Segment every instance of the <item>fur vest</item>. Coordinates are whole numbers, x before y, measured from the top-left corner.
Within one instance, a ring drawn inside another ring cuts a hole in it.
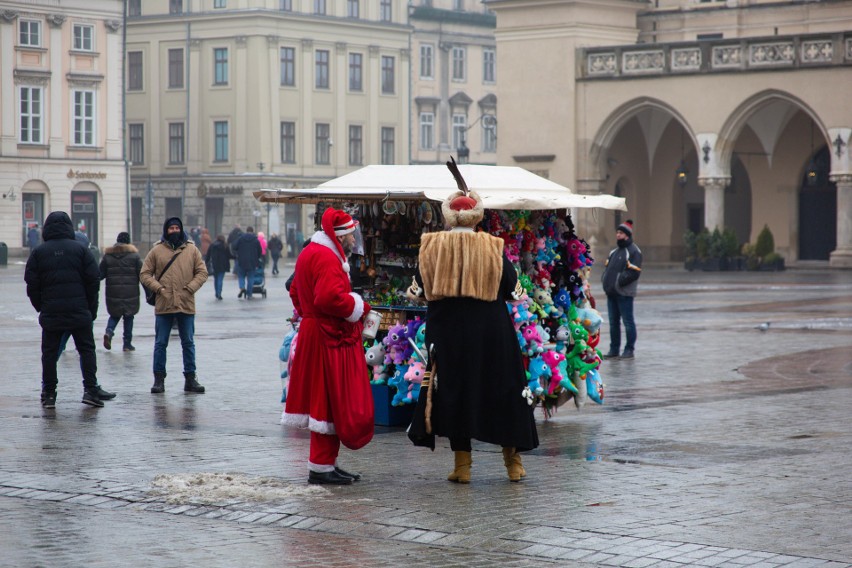
[[[419,256],[419,268],[422,278],[426,300],[431,301],[454,297],[466,297],[486,301],[493,301],[497,299],[503,268],[503,251],[504,241],[485,232],[450,231],[422,234]]]

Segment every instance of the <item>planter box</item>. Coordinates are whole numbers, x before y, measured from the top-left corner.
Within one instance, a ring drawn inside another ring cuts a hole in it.
[[[709,258],[702,261],[702,271],[720,271],[726,268],[723,264],[724,259],[718,258]]]
[[[410,424],[415,406],[414,404],[408,404],[401,406],[392,406],[391,401],[396,390],[386,385],[371,385],[372,392],[374,403],[374,424],[382,426],[407,426]]]

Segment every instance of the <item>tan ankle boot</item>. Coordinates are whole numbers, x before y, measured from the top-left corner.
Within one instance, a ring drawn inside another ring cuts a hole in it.
[[[515,448],[510,448],[504,447],[502,451],[504,459],[504,464],[507,470],[509,480],[513,482],[519,482],[526,474],[524,467],[523,467],[520,454],[516,452]]]
[[[467,451],[456,451],[454,453],[455,469],[448,475],[447,480],[464,484],[470,483],[470,470],[472,462],[471,452]]]

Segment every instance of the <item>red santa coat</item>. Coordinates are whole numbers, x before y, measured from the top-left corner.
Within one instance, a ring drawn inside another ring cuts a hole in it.
[[[302,317],[298,335],[298,354],[293,358],[283,423],[324,434],[336,434],[348,449],[358,449],[367,444],[373,437],[374,409],[368,373],[361,340],[364,301],[358,294],[352,292],[346,263],[331,239],[324,232],[317,232],[297,259],[295,277],[289,291],[295,308]]]

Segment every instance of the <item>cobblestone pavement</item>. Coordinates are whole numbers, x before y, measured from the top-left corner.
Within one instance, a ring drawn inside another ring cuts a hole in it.
[[[364,480],[346,488],[312,488],[306,484],[307,435],[281,428],[278,350],[290,308],[281,277],[267,279],[268,299],[238,300],[235,278],[226,278],[225,301],[215,302],[209,283],[199,292],[197,326],[199,380],[208,387],[205,395],[183,394],[178,336],[170,347],[166,395],[150,395],[153,330],[152,310],[145,305],[134,326],[137,352],[105,351],[99,344],[107,318],[103,307],[95,325],[100,382],[119,396],[100,410],[80,404],[81,384],[76,353],[62,354],[57,409],[40,408],[40,327],[24,292],[22,264],[0,268],[0,432],[0,566],[402,566],[852,566],[852,437],[848,424],[852,391],[852,271],[789,270],[781,273],[693,273],[649,267],[643,274],[636,310],[640,336],[635,360],[607,360],[602,371],[608,394],[604,406],[564,407],[547,422],[538,413],[541,447],[523,456],[528,474],[521,484],[508,483],[498,447],[474,445],[473,483],[465,487],[445,481],[453,457],[446,442],[433,453],[411,446],[402,428],[377,428],[374,441],[361,451],[341,453],[343,466],[364,473]],[[258,482],[259,494],[206,493],[204,480],[180,494],[157,486],[162,479],[186,479],[192,473]]]

